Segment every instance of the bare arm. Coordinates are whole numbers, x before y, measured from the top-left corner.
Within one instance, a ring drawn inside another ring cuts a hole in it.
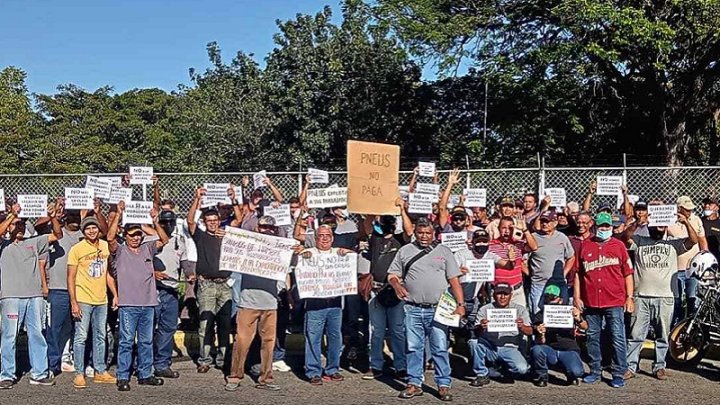
[[[48,237],[48,243],[52,243],[58,240],[63,238],[63,234],[61,225],[57,217],[57,204],[49,214],[51,220],[52,228],[52,233]]]
[[[590,189],[586,195],[584,201],[583,200],[582,210],[585,211],[589,211],[592,201],[593,196],[596,191],[596,182],[597,181],[593,180],[590,185]]]
[[[18,216],[20,211],[20,205],[16,203],[12,206],[10,211],[7,215],[5,220],[0,223],[0,237],[4,236],[10,226]]]
[[[159,238],[155,243],[156,248],[159,249],[166,245],[169,240],[169,238],[163,227],[159,224],[159,212],[153,209],[151,212],[151,215],[153,219],[153,225],[156,232]]]
[[[307,195],[311,178],[312,177],[308,174],[305,178],[305,182],[303,186],[302,190],[299,196],[300,204],[301,206],[305,206],[307,201]]]
[[[408,192],[410,193],[414,193],[418,175],[419,167],[416,166],[411,177],[408,188]]]
[[[442,228],[448,223],[449,217],[447,206],[452,190],[455,184],[459,183],[459,169],[455,169],[449,174],[447,186],[441,197],[439,201],[438,214],[438,223]]]
[[[284,197],[280,191],[274,184],[270,179],[269,177],[265,177],[265,183],[270,189],[276,201],[276,202],[281,203],[284,201]]]
[[[228,190],[228,195],[230,198],[233,206],[234,218],[232,222],[231,220],[230,226],[235,227],[239,227],[242,223],[243,218],[244,220],[244,206],[241,201],[238,200],[235,191],[234,186],[231,184]]]
[[[152,178],[153,184],[153,206],[156,210],[160,211],[161,207],[161,201],[159,185],[159,179],[155,174]]]
[[[448,280],[452,293],[455,299],[458,303],[463,303],[464,301],[464,295],[463,290],[458,277],[454,277]]]
[[[629,217],[633,215],[633,207],[628,194],[628,189],[626,185],[623,185],[621,188],[623,196],[623,214],[627,217]]]
[[[119,222],[123,214],[125,206],[124,201],[120,201],[117,206],[117,212],[113,217],[109,226],[107,238],[107,241],[109,245],[109,249],[111,253],[115,253],[118,247],[118,243],[116,239],[118,230]]]
[[[47,260],[39,260],[38,262],[40,273],[41,282],[41,286],[43,294],[43,296],[47,297],[49,291],[47,281]]]
[[[563,270],[564,277],[567,277],[568,274],[571,270],[575,263],[576,259],[574,255],[565,261],[564,269]]]
[[[107,235],[108,230],[109,226],[106,218],[102,212],[102,203],[101,199],[97,198],[94,201],[94,213],[97,220],[99,224],[99,228],[101,235]]]
[[[403,225],[404,238],[407,242],[412,237],[414,230],[414,226],[407,212],[405,202],[402,198],[398,197],[396,200],[396,205],[399,206]]]
[[[196,213],[199,207],[201,198],[205,193],[205,189],[201,187],[196,190],[195,197],[189,209],[187,218],[188,228],[190,235],[194,235],[197,228],[197,224],[195,220]]]

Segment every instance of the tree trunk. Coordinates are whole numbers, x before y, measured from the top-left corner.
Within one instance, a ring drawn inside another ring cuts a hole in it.
[[[661,124],[661,142],[662,150],[665,156],[665,164],[672,167],[682,166],[685,159],[686,149],[686,121],[685,117],[668,117],[664,114]]]

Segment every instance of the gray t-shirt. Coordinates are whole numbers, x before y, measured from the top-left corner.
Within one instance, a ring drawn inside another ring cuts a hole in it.
[[[633,240],[636,246],[635,260],[636,264],[634,276],[635,284],[635,294],[644,297],[654,297],[669,298],[673,297],[671,282],[672,277],[678,270],[677,260],[678,256],[686,251],[684,244],[685,239],[665,240],[655,240],[651,238],[637,235],[633,235]]]
[[[154,274],[153,259],[157,252],[156,241],[146,241],[141,245],[138,253],[133,253],[127,245],[119,245],[115,253],[112,258],[112,263],[115,270],[118,292],[119,306],[154,306],[158,305],[158,299]]]
[[[465,301],[471,301],[478,293],[482,283],[474,282],[465,282],[462,276],[460,279],[464,294]],[[459,267],[466,267],[466,262],[469,260],[475,260],[476,258],[474,253],[468,249],[462,249],[455,252],[454,255]],[[502,259],[495,253],[488,251],[483,255],[482,259],[492,259],[496,267]]]
[[[237,305],[241,308],[260,310],[276,310],[278,303],[278,294],[281,287],[278,281],[247,274],[242,274],[240,297]]]
[[[0,242],[0,298],[30,298],[42,296],[42,288],[39,264],[39,256],[47,252],[49,235],[40,235],[15,243],[5,239]]]
[[[410,268],[405,276],[404,285],[410,295],[405,299],[410,302],[425,304],[437,304],[441,295],[448,287],[448,280],[461,275],[458,265],[453,254],[450,249],[442,245],[437,245],[432,251],[416,261]],[[404,246],[399,250],[389,268],[388,274],[395,274],[402,279],[404,266],[417,254],[423,250],[417,244],[413,243]]]
[[[498,347],[518,347],[522,341],[522,335],[519,330],[512,332],[488,332],[482,329],[481,337],[492,343]],[[510,302],[507,309],[516,309],[518,318],[522,319],[525,325],[530,326],[531,322],[529,311],[526,307]],[[480,325],[482,320],[487,318],[487,310],[489,309],[498,308],[495,303],[490,303],[480,308],[476,320],[476,326]]]
[[[564,279],[563,272],[565,261],[573,257],[575,253],[571,243],[567,236],[560,232],[556,231],[551,235],[536,233],[533,234],[538,244],[538,249],[530,254],[529,263],[529,267],[531,274],[531,279],[534,284],[544,284],[554,275]],[[553,274],[558,272],[557,262],[560,262],[559,269],[559,274]]]
[[[83,235],[80,230],[72,232],[63,227],[62,230],[63,234],[63,238],[51,244],[47,252],[39,258],[47,261],[46,271],[48,279],[48,289],[67,290],[67,265],[68,259],[67,255],[72,247],[83,239]]]
[[[153,266],[155,271],[160,271],[170,277],[171,280],[156,281],[157,286],[173,289],[177,289],[179,284],[181,263],[188,260],[186,246],[184,237],[174,234],[169,240],[167,244],[158,250],[154,258]]]

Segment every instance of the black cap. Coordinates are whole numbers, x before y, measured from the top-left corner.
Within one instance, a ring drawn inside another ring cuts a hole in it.
[[[643,201],[637,201],[634,206],[634,210],[647,210],[648,208],[648,206],[647,202]]]
[[[505,293],[509,294],[513,291],[511,286],[507,283],[503,282],[499,283],[497,283],[494,287],[494,293]]]

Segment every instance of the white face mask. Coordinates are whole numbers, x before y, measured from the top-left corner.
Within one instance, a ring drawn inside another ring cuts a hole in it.
[[[716,212],[712,210],[704,210],[703,213],[705,217],[708,217],[714,214]]]
[[[292,215],[294,219],[298,219],[300,217],[301,211],[299,208],[298,210],[294,211]]]

